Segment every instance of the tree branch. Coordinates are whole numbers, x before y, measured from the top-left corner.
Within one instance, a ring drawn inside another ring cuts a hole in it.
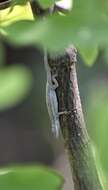
[[[76,51],[73,47],[69,47],[64,54],[60,55],[51,56],[50,54],[48,57],[48,62],[51,68],[51,70],[52,74],[57,73],[57,79],[59,86],[57,89],[57,95],[59,106],[59,112],[62,112],[67,113],[60,116],[60,121],[61,129],[64,140],[65,149],[67,150],[71,167],[75,190],[102,190],[95,164],[92,151],[91,146],[90,140],[87,133],[84,120],[79,93],[77,81],[76,70],[75,61],[76,63]]]

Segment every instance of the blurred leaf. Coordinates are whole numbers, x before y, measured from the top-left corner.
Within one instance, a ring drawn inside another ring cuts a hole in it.
[[[73,13],[66,16],[54,15],[42,20],[31,22],[33,21],[23,21],[15,23],[10,26],[6,27],[5,29],[8,35],[8,37],[11,41],[12,42],[18,45],[35,44],[39,43],[38,44],[46,46],[48,49],[53,50],[61,50],[65,47],[72,43],[76,46],[87,47],[95,46],[99,44],[99,43],[104,44],[108,43],[107,32],[108,34],[108,29],[106,21],[105,21],[98,15],[94,17],[94,15],[90,15],[89,16],[87,12],[79,11],[81,12],[75,12],[73,9]],[[14,35],[17,33],[19,35]]]
[[[12,66],[8,68],[5,68],[0,70],[0,111],[11,107],[17,104],[22,101],[29,92],[31,88],[32,83],[32,79],[31,74],[25,67],[16,65],[17,66]]]
[[[38,1],[42,7],[47,8],[51,6],[52,4],[53,6],[56,0],[38,0]]]
[[[100,161],[102,169],[104,172],[108,173],[108,150],[107,152],[108,144],[108,105],[108,89],[106,88],[107,84],[105,86],[105,80],[104,83],[101,84],[101,83],[95,85],[95,86],[91,91],[91,95],[88,101],[87,118],[88,129],[92,138],[92,139],[98,150],[99,155],[100,157]]]
[[[88,100],[87,117],[87,124],[89,132],[95,148],[96,163],[103,186],[103,189],[106,190],[108,189],[108,105],[108,97],[107,80],[105,84],[105,79],[103,83],[100,82],[100,81],[93,86],[95,87],[90,90],[91,92],[90,96]]]
[[[43,167],[38,167],[34,166],[30,167],[26,167],[22,166],[23,167],[15,167],[4,169],[6,170],[1,169],[0,174],[0,189],[5,190],[41,190],[60,190],[63,183],[63,180],[61,176],[60,176],[56,173],[47,168]]]
[[[92,144],[92,148],[94,155],[94,157],[97,169],[100,181],[100,182],[102,186],[102,190],[107,190],[108,184],[107,178],[107,174],[102,168],[101,161],[100,163],[100,158],[98,150],[95,145],[96,144]]]
[[[29,44],[45,46],[51,51],[61,51],[66,47],[72,43],[73,44],[77,47],[80,47],[81,53],[83,57],[87,64],[91,65],[96,57],[97,51],[95,48],[90,50],[91,47],[101,46],[105,46],[104,47],[108,45],[108,36],[107,38],[108,30],[108,16],[107,12],[108,5],[107,0],[104,1],[100,0],[82,0],[80,1],[81,2],[77,1],[74,2],[74,6],[69,15],[63,16],[56,14],[45,17],[47,18],[37,20],[33,22],[31,21],[21,21],[13,24],[4,28],[7,34],[7,39],[9,39],[11,43],[13,43],[17,45],[27,45]],[[46,4],[52,3],[52,1],[44,0],[40,1]],[[82,51],[85,47],[89,50],[86,50]]]
[[[97,47],[93,47],[87,48],[88,47],[84,48],[80,48],[80,46],[78,49],[80,54],[82,57],[85,63],[90,66],[94,64],[98,54],[98,48]]]
[[[36,44],[38,43],[47,47],[48,49],[53,50],[60,50],[67,46],[71,43],[73,43],[76,45],[77,43],[81,45],[82,43],[88,45],[92,44],[92,35],[91,30],[89,32],[89,28],[82,28],[81,18],[83,23],[83,20],[81,16],[80,20],[79,18],[77,22],[73,23],[73,27],[71,26],[72,24],[71,16],[69,16],[63,17],[58,15],[54,15],[54,16],[48,18],[40,21],[35,22],[31,21],[24,21],[15,23],[12,25],[5,28],[6,31],[8,35],[8,39],[9,39],[14,43],[17,45],[26,45],[32,43],[32,44]],[[95,40],[93,42],[94,43],[97,41]],[[79,26],[80,24],[80,28]]]

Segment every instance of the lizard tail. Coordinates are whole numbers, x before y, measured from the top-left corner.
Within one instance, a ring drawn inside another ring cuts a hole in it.
[[[59,137],[60,129],[60,124],[59,119],[55,121],[56,122],[52,124],[52,133],[54,137],[58,138]]]

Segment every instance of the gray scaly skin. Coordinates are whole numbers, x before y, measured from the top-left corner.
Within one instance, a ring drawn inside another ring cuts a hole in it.
[[[57,138],[59,135],[60,125],[59,118],[58,107],[58,103],[55,89],[58,87],[58,83],[56,79],[56,76],[58,75],[52,75],[50,67],[48,63],[47,57],[47,53],[45,49],[44,60],[44,62],[47,75],[46,93],[46,102],[49,115],[51,123],[52,130],[52,134]]]

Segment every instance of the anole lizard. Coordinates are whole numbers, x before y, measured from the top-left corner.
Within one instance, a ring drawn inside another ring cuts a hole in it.
[[[53,75],[51,72],[50,66],[49,66],[47,58],[47,53],[45,49],[44,59],[45,67],[47,75],[46,93],[46,102],[48,110],[48,111],[50,118],[52,128],[52,132],[55,137],[58,137],[59,135],[60,125],[59,118],[58,107],[58,103],[55,89],[58,87],[58,83],[56,79],[56,74]]]

